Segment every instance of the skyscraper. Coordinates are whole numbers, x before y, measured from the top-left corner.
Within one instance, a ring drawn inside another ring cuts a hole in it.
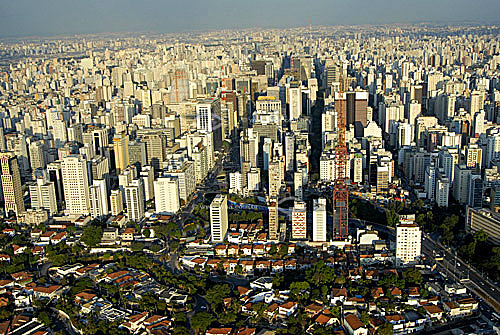
[[[129,220],[140,221],[144,217],[145,211],[144,191],[142,183],[142,179],[134,179],[126,186],[124,187],[126,206],[127,204],[127,215]]]
[[[118,174],[126,168],[130,164],[129,155],[129,136],[126,134],[121,134],[113,136],[113,145],[115,161],[115,166]]]
[[[399,224],[396,229],[396,266],[401,266],[415,263],[421,255],[421,231],[419,226],[412,223],[406,224]]]
[[[180,207],[178,182],[177,178],[173,177],[165,177],[159,177],[154,183],[155,209],[156,213],[176,213]]]
[[[292,239],[305,239],[307,235],[307,228],[306,224],[307,216],[306,206],[305,202],[300,201],[296,201],[292,210]]]
[[[8,213],[12,210],[17,215],[25,211],[19,168],[16,156],[13,152],[0,152],[0,161],[2,174],[1,176],[5,207],[5,212]]]
[[[103,179],[97,179],[93,180],[93,184],[89,187],[90,205],[90,210],[92,218],[100,218],[109,214],[108,200],[107,191],[106,181]]]
[[[325,242],[327,238],[327,218],[326,203],[326,199],[322,198],[318,199],[315,199],[313,205],[313,241],[318,242]]]
[[[268,236],[270,240],[278,240],[279,224],[278,205],[276,201],[276,199],[272,199],[269,204],[268,206],[269,232],[269,236]]]
[[[218,194],[213,200],[210,206],[210,217],[211,231],[212,243],[219,243],[224,241],[227,232],[228,226],[227,195]]]
[[[89,214],[90,210],[88,173],[86,160],[79,155],[70,155],[65,157],[61,164],[61,169],[64,193],[67,214],[78,215],[84,215]]]

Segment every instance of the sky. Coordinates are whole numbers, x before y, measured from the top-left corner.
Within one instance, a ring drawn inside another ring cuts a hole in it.
[[[314,25],[362,24],[398,23],[474,21],[488,23],[499,23],[500,1],[496,0],[181,0],[177,1],[169,0],[0,0],[0,37],[43,36],[114,32],[156,32],[165,33],[185,31],[262,27],[260,28],[307,26],[311,20]]]

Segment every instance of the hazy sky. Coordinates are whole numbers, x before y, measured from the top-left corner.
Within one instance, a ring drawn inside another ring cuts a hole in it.
[[[318,25],[381,23],[428,21],[461,21],[466,20],[479,21],[487,23],[500,21],[500,0],[494,0],[181,0],[177,1],[167,0],[0,0],[0,37],[15,36],[107,32],[142,32],[146,31],[169,32],[209,29],[251,27],[284,27],[309,25],[309,20]]]

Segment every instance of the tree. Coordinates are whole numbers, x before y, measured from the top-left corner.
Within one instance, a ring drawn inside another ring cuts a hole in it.
[[[131,246],[131,250],[136,252],[141,251],[144,249],[144,243],[140,242],[132,242]]]
[[[151,232],[149,228],[145,228],[142,233],[146,238],[149,238],[151,236]]]
[[[188,328],[187,328],[183,326],[176,326],[173,331],[172,334],[175,335],[190,335],[191,333]]]
[[[378,328],[377,333],[381,335],[393,335],[394,333],[393,325],[391,323],[387,322]]]
[[[364,325],[369,325],[370,321],[370,316],[366,310],[361,311],[360,320]]]
[[[414,268],[410,268],[403,272],[403,277],[405,280],[406,281],[413,284],[419,285],[423,282],[423,278],[422,274],[418,269]]]
[[[294,295],[300,300],[307,300],[309,296],[309,292],[310,286],[308,282],[292,282],[290,285],[290,292]]]
[[[288,245],[284,244],[283,243],[280,247],[279,251],[279,255],[282,257],[286,256],[287,254],[288,256]]]
[[[94,247],[98,245],[102,237],[102,228],[98,226],[92,225],[90,225],[86,227],[85,228],[82,235],[81,240],[86,246],[90,247]]]
[[[213,308],[217,308],[219,306],[223,304],[225,298],[229,297],[231,292],[230,288],[228,284],[217,284],[208,290],[205,297],[207,301],[211,304]]]
[[[212,323],[214,320],[213,315],[207,312],[201,312],[197,313],[192,317],[191,322],[191,326],[196,333],[204,333]]]

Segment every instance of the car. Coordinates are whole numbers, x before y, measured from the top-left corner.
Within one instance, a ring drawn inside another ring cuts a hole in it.
[[[200,309],[205,310],[207,309],[207,306],[206,305],[202,305],[200,308]]]

